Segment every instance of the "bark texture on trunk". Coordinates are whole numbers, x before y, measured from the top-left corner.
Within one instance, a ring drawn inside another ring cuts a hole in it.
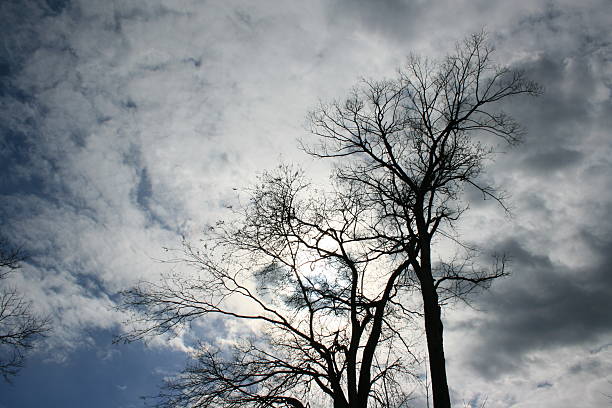
[[[443,324],[441,318],[441,309],[436,288],[434,282],[431,263],[430,238],[422,218],[419,218],[419,230],[422,234],[421,243],[421,261],[417,274],[420,282],[423,301],[424,313],[424,319],[428,350],[433,402],[434,408],[451,408],[449,391],[446,373],[443,340]]]
[[[425,325],[428,349],[433,401],[434,408],[450,408],[451,406],[448,386],[447,381],[443,343],[443,325],[441,319],[441,310],[438,301],[437,294],[432,284],[431,290],[423,290],[423,294],[425,321]]]

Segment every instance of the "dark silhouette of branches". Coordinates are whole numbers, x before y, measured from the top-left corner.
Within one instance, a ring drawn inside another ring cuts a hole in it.
[[[485,199],[494,199],[505,209],[503,198],[494,187],[480,183],[479,178],[486,162],[494,152],[494,144],[501,142],[511,145],[520,142],[523,131],[516,121],[497,108],[497,102],[519,95],[536,95],[541,91],[538,85],[525,79],[522,73],[494,64],[491,59],[493,49],[487,44],[484,33],[473,35],[457,46],[453,53],[439,62],[412,56],[396,79],[380,81],[363,81],[345,101],[323,104],[310,115],[311,130],[319,139],[318,144],[304,145],[306,151],[316,157],[337,159],[336,179],[358,191],[365,206],[376,211],[376,228],[385,243],[380,246],[382,253],[392,253],[409,260],[410,268],[403,269],[407,281],[418,286],[422,295],[424,319],[428,347],[434,407],[450,407],[443,346],[443,329],[440,305],[452,299],[463,298],[476,289],[488,286],[492,280],[505,275],[503,256],[489,269],[478,268],[467,259],[456,262],[435,264],[431,258],[433,239],[438,235],[457,239],[452,226],[468,208],[461,200],[463,188],[467,185],[477,188]]]
[[[123,308],[133,312],[133,328],[119,340],[132,341],[152,335],[171,333],[193,320],[213,315],[252,323],[262,334],[219,349],[206,344],[199,347],[192,364],[179,376],[168,382],[158,401],[160,406],[217,406],[296,407],[315,406],[316,399],[326,406],[331,402],[334,407],[404,407],[409,395],[406,389],[413,360],[405,328],[412,323],[412,313],[397,300],[405,287],[399,278],[411,268],[409,257],[393,248],[379,230],[377,214],[370,209],[359,191],[338,186],[330,194],[313,190],[300,170],[281,165],[276,171],[264,174],[252,190],[250,201],[240,211],[235,222],[218,223],[198,248],[185,242],[185,252],[175,261],[188,264],[200,271],[195,279],[175,274],[158,283],[143,283],[123,293]]]
[[[20,268],[20,263],[23,259],[20,250],[11,248],[5,240],[0,239],[0,373],[6,381],[10,381],[11,377],[15,376],[24,365],[26,354],[34,345],[35,341],[44,336],[50,329],[49,320],[41,317],[32,312],[31,303],[15,289],[6,284],[9,275]]]
[[[160,406],[210,407],[220,406],[301,407],[332,404],[336,407],[405,407],[410,395],[406,388],[414,359],[407,334],[415,316],[424,320],[434,407],[450,407],[443,343],[442,306],[489,285],[491,281],[506,274],[504,257],[498,257],[492,268],[484,268],[474,261],[474,250],[464,245],[467,254],[439,262],[432,261],[432,246],[439,235],[459,242],[452,226],[468,208],[460,199],[467,184],[504,206],[503,198],[494,187],[481,184],[479,177],[493,152],[494,143],[518,144],[523,131],[513,119],[496,108],[498,101],[523,94],[536,95],[540,89],[518,72],[494,64],[483,34],[476,34],[457,46],[455,52],[439,62],[412,56],[395,80],[363,81],[345,101],[322,105],[309,116],[312,129],[320,143],[303,147],[314,157],[338,159],[330,192],[314,189],[299,170],[287,165],[262,175],[250,194],[250,201],[235,212],[235,221],[218,222],[198,246],[186,242],[177,262],[188,265],[199,271],[195,277],[173,273],[157,283],[144,283],[123,292],[122,308],[132,313],[132,328],[118,340],[133,341],[155,335],[176,333],[195,320],[213,316],[241,321],[261,333],[217,348],[205,343],[198,347],[192,364],[167,384],[158,400]],[[419,311],[408,307],[417,292]]]

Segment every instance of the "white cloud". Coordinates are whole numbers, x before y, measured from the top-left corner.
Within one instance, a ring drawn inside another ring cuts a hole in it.
[[[4,231],[33,254],[16,283],[34,299],[37,308],[55,315],[58,350],[79,344],[87,327],[110,328],[121,320],[109,295],[143,278],[153,279],[167,267],[154,261],[163,258],[162,246],[177,247],[181,233],[195,238],[204,225],[222,215],[224,205],[236,199],[231,188],[249,185],[256,172],[274,166],[279,159],[301,162],[318,177],[327,170],[299,153],[295,140],[306,135],[303,116],[319,99],[341,98],[360,76],[378,78],[391,75],[411,50],[435,56],[445,53],[453,41],[484,26],[496,42],[499,58],[525,67],[550,86],[548,103],[525,101],[509,109],[528,124],[531,135],[523,148],[504,155],[491,170],[491,177],[514,195],[517,215],[510,221],[494,206],[478,206],[461,229],[468,239],[484,242],[492,236],[518,236],[533,253],[544,254],[570,272],[587,267],[602,253],[581,235],[585,229],[600,241],[611,231],[608,224],[610,167],[609,116],[611,75],[609,46],[604,42],[609,20],[604,1],[575,2],[426,2],[407,6],[394,1],[374,8],[365,3],[275,2],[124,1],[116,3],[85,0],[73,3],[57,16],[44,15],[40,7],[27,3],[29,17],[18,17],[17,29],[5,35],[6,57],[21,70],[11,77],[11,85],[30,95],[26,99],[10,93],[0,98],[3,122],[16,132],[15,141],[25,157],[12,162],[10,178],[22,186],[0,197]],[[597,406],[601,379],[587,369],[565,376],[568,367],[595,359],[608,368],[610,355],[591,355],[579,344],[527,355],[523,373],[510,373],[489,385],[476,375],[464,383],[464,358],[450,358],[457,391],[467,401],[475,396],[470,391],[488,393],[488,406],[559,406],[581,400],[579,387],[591,384],[585,402]],[[528,167],[530,154],[542,163],[544,152],[553,162],[560,147],[582,154],[573,167],[563,165],[548,173]],[[449,349],[461,353],[461,339],[449,329]],[[561,115],[562,126],[551,123]],[[553,386],[536,388],[548,380]],[[187,347],[178,339],[175,347]]]

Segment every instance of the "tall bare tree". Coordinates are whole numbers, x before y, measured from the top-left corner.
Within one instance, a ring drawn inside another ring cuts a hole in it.
[[[467,257],[460,261],[432,262],[432,246],[437,235],[457,239],[451,227],[468,207],[460,201],[463,189],[468,184],[481,191],[484,197],[501,201],[494,188],[479,183],[479,176],[497,141],[513,144],[520,140],[522,130],[510,117],[496,110],[496,103],[514,95],[539,93],[539,86],[524,79],[522,74],[493,64],[485,36],[479,33],[457,46],[455,52],[439,62],[412,57],[396,79],[362,82],[345,101],[322,105],[309,116],[313,132],[321,142],[304,148],[315,157],[338,159],[330,192],[313,189],[300,171],[286,165],[261,177],[245,205],[235,211],[234,221],[217,224],[197,247],[187,243],[176,261],[193,266],[199,273],[195,276],[171,274],[159,283],[143,283],[123,293],[123,308],[132,312],[132,329],[119,338],[128,341],[175,332],[198,319],[215,316],[248,323],[263,333],[219,348],[204,343],[193,352],[194,362],[167,384],[159,398],[160,406],[212,406],[303,407],[331,401],[334,407],[405,406],[410,393],[406,388],[414,358],[406,335],[408,327],[424,318],[433,401],[436,408],[450,407],[443,343],[442,305],[452,299],[461,298],[505,274],[503,258],[489,268],[479,268]],[[410,307],[416,296],[419,309]]]
[[[401,272],[420,289],[429,357],[433,401],[436,408],[451,407],[445,365],[441,305],[451,297],[463,297],[476,288],[488,285],[492,279],[505,275],[503,259],[488,269],[477,268],[469,261],[432,263],[432,246],[437,235],[457,238],[452,227],[468,207],[461,200],[462,191],[467,184],[481,191],[484,198],[492,198],[504,204],[492,186],[480,184],[479,177],[498,143],[515,144],[521,140],[522,128],[510,117],[499,110],[498,102],[521,94],[536,95],[541,91],[538,85],[525,79],[522,73],[494,64],[491,58],[493,49],[487,44],[484,34],[475,34],[456,46],[454,52],[440,61],[432,61],[413,56],[395,79],[383,81],[363,81],[345,101],[322,105],[309,116],[313,131],[321,143],[306,145],[306,150],[315,157],[339,159],[335,176],[337,180],[360,192],[365,205],[376,211],[376,228],[385,247],[407,260]]]
[[[27,351],[33,347],[35,342],[46,334],[50,329],[48,319],[37,315],[32,311],[31,302],[15,289],[6,283],[9,275],[19,269],[22,258],[20,251],[11,248],[7,241],[0,239],[0,373],[7,382],[23,367]]]
[[[123,307],[133,312],[132,330],[119,339],[130,341],[157,334],[171,332],[196,319],[215,316],[252,323],[262,334],[234,342],[228,349],[202,344],[194,354],[194,362],[180,376],[168,382],[160,397],[160,406],[185,407],[233,406],[280,407],[333,406],[337,408],[360,407],[402,407],[408,401],[412,359],[406,327],[411,324],[413,314],[398,301],[401,292],[410,288],[401,280],[412,262],[404,251],[379,234],[379,216],[368,207],[367,196],[349,186],[338,186],[329,193],[313,190],[300,170],[281,165],[276,171],[262,175],[258,185],[250,191],[250,200],[237,214],[235,221],[220,223],[208,231],[207,237],[198,248],[187,243],[177,262],[190,264],[200,272],[192,279],[178,274],[166,277],[161,283],[144,283],[123,293]],[[413,252],[418,243],[413,239]]]

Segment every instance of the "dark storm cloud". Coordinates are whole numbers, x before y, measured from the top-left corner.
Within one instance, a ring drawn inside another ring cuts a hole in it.
[[[521,160],[531,174],[542,174],[591,159],[580,150],[591,147],[585,145],[591,132],[609,120],[611,104],[609,94],[611,83],[606,71],[612,55],[612,50],[607,25],[595,10],[570,9],[562,10],[549,5],[541,12],[524,19],[503,41],[512,41],[513,36],[520,41],[522,33],[529,32],[534,38],[535,57],[530,61],[520,63],[516,68],[522,69],[528,77],[542,85],[545,92],[539,99],[528,104],[517,103],[504,107],[521,119],[528,131],[526,142],[518,152],[523,155]]]
[[[527,140],[531,146],[549,147],[554,143],[568,144],[573,143],[580,144],[583,140],[584,133],[577,132],[589,124],[588,120],[594,112],[594,106],[599,102],[591,100],[598,92],[597,88],[601,81],[600,73],[594,71],[595,65],[604,62],[604,55],[585,55],[581,53],[576,53],[577,49],[547,50],[545,54],[539,55],[537,60],[517,68],[524,70],[528,77],[542,85],[544,92],[537,100],[527,106],[514,105],[513,109],[518,111],[523,116],[532,120],[526,124],[531,137]],[[530,109],[534,115],[527,115],[526,109]]]
[[[605,131],[610,100],[591,101],[597,78],[587,67],[594,61],[578,58],[572,68],[561,74],[558,67],[564,65],[560,59],[539,75],[539,80],[547,85],[548,92],[532,108],[537,116],[528,123],[529,135],[524,146],[509,156],[496,177],[503,179],[515,174],[508,190],[517,190],[512,201],[517,204],[517,218],[530,219],[527,230],[515,230],[496,250],[510,255],[512,275],[507,281],[499,284],[476,302],[486,315],[484,321],[473,322],[478,341],[471,351],[469,364],[478,370],[484,378],[494,378],[501,374],[523,369],[533,352],[541,353],[563,346],[585,346],[600,342],[612,333],[612,295],[612,221],[609,216],[612,206],[612,191],[602,187],[612,179],[612,166],[609,159],[594,157],[593,148],[599,145],[602,153],[610,150],[609,131]],[[552,258],[551,253],[558,250],[556,246],[564,248],[588,248],[579,255],[589,259],[588,266],[572,267]],[[579,192],[584,193],[579,207],[567,206]],[[533,248],[528,245],[534,242],[546,243]],[[579,369],[596,370],[596,365]],[[574,80],[580,84],[572,87]]]
[[[584,155],[579,152],[561,147],[553,148],[548,151],[534,152],[528,153],[522,162],[527,166],[537,172],[544,172],[557,170],[580,162]]]
[[[612,192],[609,188],[612,178],[612,139],[610,131],[612,112],[610,65],[612,50],[604,8],[558,7],[552,3],[522,20],[507,33],[498,36],[499,44],[532,50],[529,57],[513,63],[514,67],[523,70],[526,76],[542,85],[545,91],[538,99],[514,101],[501,107],[516,118],[528,131],[523,144],[501,156],[490,168],[487,177],[510,193],[514,216],[507,230],[498,231],[497,239],[504,239],[494,250],[511,256],[511,277],[495,284],[490,292],[475,300],[476,307],[483,312],[483,318],[464,323],[463,329],[475,339],[468,347],[466,363],[474,368],[485,378],[491,380],[506,374],[529,373],[528,364],[538,358],[566,346],[579,350],[603,344],[612,333],[612,266]],[[567,369],[573,375],[586,371],[594,374],[603,367],[595,360]],[[478,200],[475,193],[468,191],[470,201]],[[601,350],[592,354],[591,358],[598,359]],[[474,207],[477,212],[483,205]]]
[[[484,376],[493,377],[503,372],[519,368],[524,362],[523,358],[528,352],[548,349],[560,346],[587,344],[598,341],[612,332],[612,320],[609,314],[612,309],[612,269],[612,240],[609,236],[606,242],[599,241],[595,258],[599,261],[590,267],[572,270],[554,262],[544,254],[533,253],[516,239],[509,239],[495,249],[510,256],[513,274],[511,279],[500,284],[479,300],[478,305],[487,315],[484,321],[475,325],[481,338],[473,351],[471,364]]]

